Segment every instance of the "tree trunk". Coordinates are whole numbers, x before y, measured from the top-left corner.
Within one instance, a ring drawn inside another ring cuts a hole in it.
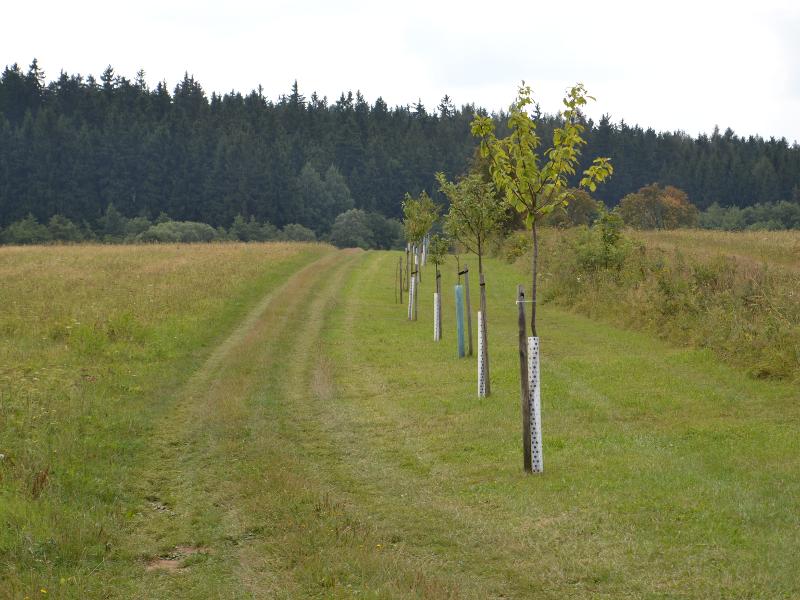
[[[417,283],[421,282],[421,265],[422,267],[421,260],[421,251],[419,247],[416,247],[415,252],[415,266],[417,273]]]
[[[469,356],[473,356],[473,335],[472,330],[471,307],[469,280],[469,272],[468,265],[465,265],[464,272],[465,298],[467,321],[467,327],[468,345],[467,352]]]
[[[531,312],[531,329],[533,337],[537,337],[536,319],[537,307],[537,286],[538,264],[538,242],[536,220],[534,220],[532,226],[533,251],[532,266],[532,292],[531,303],[532,307]]]
[[[526,472],[532,472],[531,451],[531,434],[530,403],[529,399],[527,343],[524,302],[524,289],[522,285],[518,285],[517,303],[518,307],[518,343],[520,378],[520,390],[522,425],[523,457],[523,467]]]
[[[441,294],[440,273],[438,268],[438,264],[436,264],[435,284],[436,282],[434,298],[434,340],[437,341],[441,340],[442,335],[441,312]]]

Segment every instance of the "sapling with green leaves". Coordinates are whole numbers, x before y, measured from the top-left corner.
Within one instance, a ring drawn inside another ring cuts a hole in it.
[[[480,175],[472,173],[454,183],[447,180],[442,172],[436,174],[436,178],[439,183],[441,192],[448,198],[450,205],[448,212],[445,216],[444,229],[449,236],[462,244],[466,250],[475,254],[478,259],[479,274],[483,273],[482,259],[485,251],[487,242],[503,224],[507,217],[507,205],[502,201],[498,201],[494,185],[490,182],[485,182]]]
[[[407,193],[402,203],[402,208],[404,216],[403,224],[406,240],[414,247],[415,263],[415,275],[411,280],[410,285],[416,287],[420,280],[419,270],[421,266],[419,259],[419,251],[422,240],[429,231],[438,218],[440,207],[435,204],[424,190],[418,197],[414,198]],[[416,306],[417,302],[416,293],[409,293],[409,320],[416,320]]]
[[[511,134],[503,139],[496,138],[494,124],[489,116],[476,116],[471,125],[472,134],[480,138],[480,151],[482,156],[490,160],[489,171],[494,184],[505,196],[506,202],[522,215],[526,225],[531,231],[533,243],[531,298],[532,303],[531,334],[537,337],[536,320],[536,291],[538,260],[538,242],[537,229],[538,219],[550,213],[559,205],[566,206],[569,201],[569,177],[575,175],[581,147],[587,143],[581,136],[585,129],[580,111],[593,97],[588,95],[582,83],[577,84],[570,89],[563,101],[565,108],[559,115],[563,123],[553,131],[553,145],[540,153],[541,140],[536,131],[536,122],[527,109],[533,105],[530,87],[522,83],[516,100],[511,108],[508,124]],[[595,192],[597,184],[612,175],[613,169],[609,158],[595,158],[591,166],[582,173],[579,186]]]
[[[439,217],[440,207],[436,205],[426,192],[423,190],[417,198],[413,198],[407,193],[403,202],[402,207],[404,216],[403,223],[406,240],[415,247],[415,253],[419,252],[423,240]]]
[[[440,279],[441,275],[440,268],[445,261],[449,252],[450,244],[449,240],[442,236],[435,234],[429,237],[428,255],[435,268],[434,318],[434,340],[439,341],[442,336],[441,311],[441,286]]]
[[[488,327],[484,277],[482,260],[487,242],[498,230],[506,220],[508,207],[504,201],[498,199],[494,185],[490,182],[485,182],[479,174],[472,173],[454,183],[447,180],[443,173],[437,173],[436,177],[442,191],[450,202],[450,207],[445,219],[444,229],[449,235],[460,242],[466,250],[477,255],[478,262],[480,290],[479,329],[481,356],[479,356],[479,387],[481,396],[489,395],[491,390],[489,371],[488,342]],[[472,355],[472,336],[471,315],[468,314],[469,355]],[[469,291],[467,282],[467,306],[469,311]]]
[[[430,235],[428,254],[435,267],[435,275],[438,282],[440,275],[440,267],[445,262],[450,250],[450,242],[446,237],[436,234]],[[437,282],[437,292],[440,291]]]
[[[523,82],[519,89],[518,96],[511,108],[508,121],[509,135],[501,140],[496,136],[494,123],[489,116],[477,116],[471,124],[472,134],[480,138],[480,151],[482,156],[489,159],[489,170],[493,183],[505,196],[506,202],[523,216],[526,226],[531,229],[533,245],[531,295],[531,336],[525,345],[524,296],[521,285],[518,292],[521,390],[523,422],[523,454],[525,471],[540,473],[543,469],[541,450],[541,424],[539,416],[539,343],[536,325],[538,250],[537,222],[560,205],[565,206],[569,203],[568,179],[576,174],[581,147],[586,143],[582,136],[585,127],[580,110],[592,98],[580,82],[569,89],[563,101],[565,109],[560,113],[561,125],[553,130],[552,146],[540,153],[541,140],[536,131],[536,121],[529,111],[533,104],[530,87]],[[589,168],[583,171],[579,186],[595,192],[597,184],[612,175],[613,169],[609,158],[595,158]]]
[[[406,193],[405,197],[402,203],[402,208],[404,216],[403,224],[406,240],[410,243],[419,246],[424,238],[438,218],[440,207],[436,205],[427,193],[423,190],[417,198],[413,198],[410,194]]]

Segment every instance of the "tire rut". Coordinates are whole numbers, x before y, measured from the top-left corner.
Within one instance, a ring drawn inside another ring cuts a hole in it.
[[[145,505],[164,505],[168,510],[156,511],[143,507],[128,536],[128,549],[141,558],[143,572],[148,562],[181,545],[210,546],[219,545],[220,540],[238,536],[224,531],[246,531],[247,516],[239,513],[237,499],[236,462],[252,456],[254,409],[252,396],[263,382],[263,373],[276,365],[292,373],[292,381],[300,385],[305,375],[287,355],[274,348],[285,338],[301,340],[300,348],[291,353],[309,352],[311,342],[306,338],[321,328],[322,317],[328,298],[317,291],[321,284],[327,291],[338,273],[352,265],[355,253],[343,251],[328,254],[304,267],[271,292],[267,293],[188,381],[170,414],[153,435],[150,464],[143,470],[138,486]],[[213,548],[213,559],[220,571],[217,587],[241,590],[241,582],[231,576],[239,553],[233,548]],[[138,583],[141,597],[163,597],[164,590],[150,587],[154,577],[169,590],[171,585],[160,573],[144,576]],[[300,334],[294,333],[301,319],[307,320]],[[301,302],[304,297],[314,297],[309,306]],[[184,584],[190,575],[181,573]],[[283,391],[267,390],[269,394]]]

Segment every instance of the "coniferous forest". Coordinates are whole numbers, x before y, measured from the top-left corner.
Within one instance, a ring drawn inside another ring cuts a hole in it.
[[[0,78],[0,228],[31,214],[42,223],[56,214],[91,227],[104,217],[110,204],[125,217],[169,218],[227,227],[239,216],[280,227],[296,223],[325,235],[338,215],[352,208],[399,218],[402,196],[427,190],[437,197],[434,173],[440,170],[453,179],[470,168],[477,144],[468,127],[479,108],[469,104],[458,107],[446,95],[437,107],[388,105],[380,98],[370,105],[360,93],[345,92],[335,102],[312,93],[306,98],[295,81],[288,94],[272,99],[260,88],[245,95],[238,92],[207,95],[200,82],[187,74],[172,90],[164,81],[151,86],[141,71],[131,80],[108,67],[98,79],[64,73],[49,81],[35,59],[27,69],[7,65]],[[742,207],[785,200],[800,204],[800,146],[783,139],[742,138],[728,130],[694,138],[680,132],[662,133],[605,118],[587,124],[585,156],[611,156],[616,174],[595,195],[611,207],[627,194],[653,182],[682,188],[697,207]],[[539,133],[546,141],[556,121],[552,116],[539,115]],[[501,134],[506,115],[497,114]]]

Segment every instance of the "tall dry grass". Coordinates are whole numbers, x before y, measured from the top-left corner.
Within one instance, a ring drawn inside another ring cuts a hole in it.
[[[677,229],[661,231],[630,231],[629,235],[653,248],[658,248],[668,251],[676,251],[696,259],[705,259],[717,257],[721,255],[733,258],[740,264],[766,265],[773,268],[777,267],[794,271],[800,271],[800,231],[793,230],[777,231],[723,231],[688,229]]]
[[[154,245],[130,246],[96,245],[52,247],[0,247],[0,546],[0,581],[5,569],[46,568],[64,560],[78,565],[104,560],[113,549],[113,533],[128,516],[125,479],[147,448],[147,431],[170,403],[170,394],[208,354],[208,349],[259,296],[301,266],[329,249],[317,244],[266,243],[262,244]]]
[[[800,232],[727,232],[688,230],[657,232],[626,232],[614,247],[603,246],[599,230],[576,229],[571,231],[549,230],[544,235],[542,285],[544,299],[620,325],[651,331],[676,343],[708,348],[729,362],[741,366],[754,376],[800,379]]]

